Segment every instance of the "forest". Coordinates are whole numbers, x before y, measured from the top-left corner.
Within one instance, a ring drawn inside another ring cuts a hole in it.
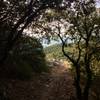
[[[99,4],[100,6],[100,0],[0,0],[0,100],[100,100],[100,9]]]

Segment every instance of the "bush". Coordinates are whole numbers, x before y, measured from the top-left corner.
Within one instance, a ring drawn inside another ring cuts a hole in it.
[[[19,60],[21,61],[17,62],[19,63],[15,65],[17,65],[16,68],[17,72],[17,76],[22,79],[30,79],[32,75],[32,67],[30,66],[29,65],[27,62]]]
[[[11,74],[13,71],[13,74],[16,74],[14,75],[20,78],[30,78],[32,74],[33,70],[35,72],[41,73],[42,72],[48,72],[49,70],[47,66],[46,67],[45,55],[43,51],[43,48],[41,44],[37,39],[26,36],[21,37],[16,43],[15,46],[14,46],[12,51],[10,51],[10,54],[8,58],[7,62],[9,66],[8,70],[9,70]]]

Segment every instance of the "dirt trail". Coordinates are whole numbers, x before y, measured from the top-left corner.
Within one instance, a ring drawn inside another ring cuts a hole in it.
[[[41,100],[71,100],[75,95],[75,90],[73,84],[73,80],[71,75],[69,71],[68,72],[69,65],[65,64],[67,65],[63,64],[58,64],[58,65],[53,67],[51,73],[51,79],[49,83],[48,85],[47,83],[47,87],[46,87],[44,92],[43,92]]]
[[[68,70],[69,67],[66,67],[69,65],[65,64],[57,63],[59,64],[54,64],[51,69],[51,73],[49,74],[43,73],[45,74],[37,75],[33,75],[33,79],[28,81],[11,80],[7,80],[5,81],[10,84],[7,85],[7,94],[10,100],[72,100],[71,97],[72,99],[75,95],[75,90],[73,84],[73,80],[69,71]]]

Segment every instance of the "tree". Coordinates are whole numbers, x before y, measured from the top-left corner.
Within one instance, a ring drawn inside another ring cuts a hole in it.
[[[73,63],[73,66],[75,66],[76,71],[75,84],[77,93],[77,97],[79,100],[83,99],[84,100],[88,100],[89,93],[91,85],[92,79],[92,71],[91,66],[92,68],[92,62],[97,51],[98,53],[100,49],[100,44],[99,46],[100,41],[97,39],[100,38],[100,31],[99,33],[100,24],[96,21],[98,21],[99,17],[95,17],[98,16],[93,13],[91,13],[91,6],[90,9],[86,9],[85,7],[87,7],[85,3],[85,2],[81,4],[83,5],[79,5],[77,6],[81,7],[82,11],[78,9],[78,11],[76,10],[73,14],[73,10],[72,13],[70,16],[70,23],[72,24],[71,29],[70,31],[69,29],[69,34],[71,34],[71,38],[74,42],[75,46],[75,50],[72,51],[70,56],[64,49],[66,45],[66,40],[63,40],[63,39],[60,34],[61,34],[60,28],[58,24],[58,30],[59,34],[58,35],[60,38],[62,42],[62,51],[65,56]],[[80,82],[81,80],[81,76],[82,66],[83,66],[86,76],[86,83],[83,90],[82,90]],[[98,54],[99,56],[100,54],[100,53]],[[76,12],[77,11],[77,15]],[[88,6],[89,8],[89,5]],[[76,13],[76,16],[75,15]]]
[[[9,54],[9,52],[12,48],[16,40],[21,36],[23,31],[31,22],[36,20],[45,10],[45,9],[50,8],[57,8],[57,7],[61,2],[63,0],[29,0],[31,1],[23,0],[17,0],[19,1],[11,0],[1,0],[0,3],[0,36],[1,34],[0,42],[1,40],[0,45],[0,62],[1,66],[2,64],[5,60],[6,59],[8,54]]]
[[[100,16],[96,13],[95,6],[95,1],[93,0],[77,0],[71,4],[70,7],[71,8],[66,8],[66,9],[61,11],[59,10],[54,11],[52,10],[46,13],[47,16],[46,17],[47,24],[46,23],[44,28],[44,24],[39,26],[43,28],[43,30],[47,30],[45,34],[51,33],[53,35],[57,35],[60,39],[62,43],[62,51],[63,53],[69,60],[73,65],[75,69],[76,72],[75,77],[75,83],[77,98],[79,100],[88,100],[90,89],[92,81],[92,75],[93,77],[92,70],[92,63],[93,61],[96,57],[96,55],[100,55],[100,33]],[[73,47],[71,51],[66,50],[64,49],[68,47],[69,42],[70,41],[72,47]],[[84,86],[81,86],[81,82],[83,75],[85,79]],[[65,29],[65,31],[61,31],[64,29]]]

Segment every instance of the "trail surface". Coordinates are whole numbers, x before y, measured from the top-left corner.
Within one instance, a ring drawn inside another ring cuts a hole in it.
[[[73,84],[73,79],[68,69],[69,67],[70,66],[66,63],[62,63],[64,64],[58,62],[54,62],[52,67],[51,68],[51,72],[49,73],[44,73],[40,75],[34,74],[33,73],[33,78],[30,80],[29,81],[25,80],[24,81],[20,80],[7,80],[7,79],[5,80],[8,84],[6,88],[7,88],[7,90],[6,94],[9,98],[11,100],[72,100],[72,99],[75,95],[75,90]]]

